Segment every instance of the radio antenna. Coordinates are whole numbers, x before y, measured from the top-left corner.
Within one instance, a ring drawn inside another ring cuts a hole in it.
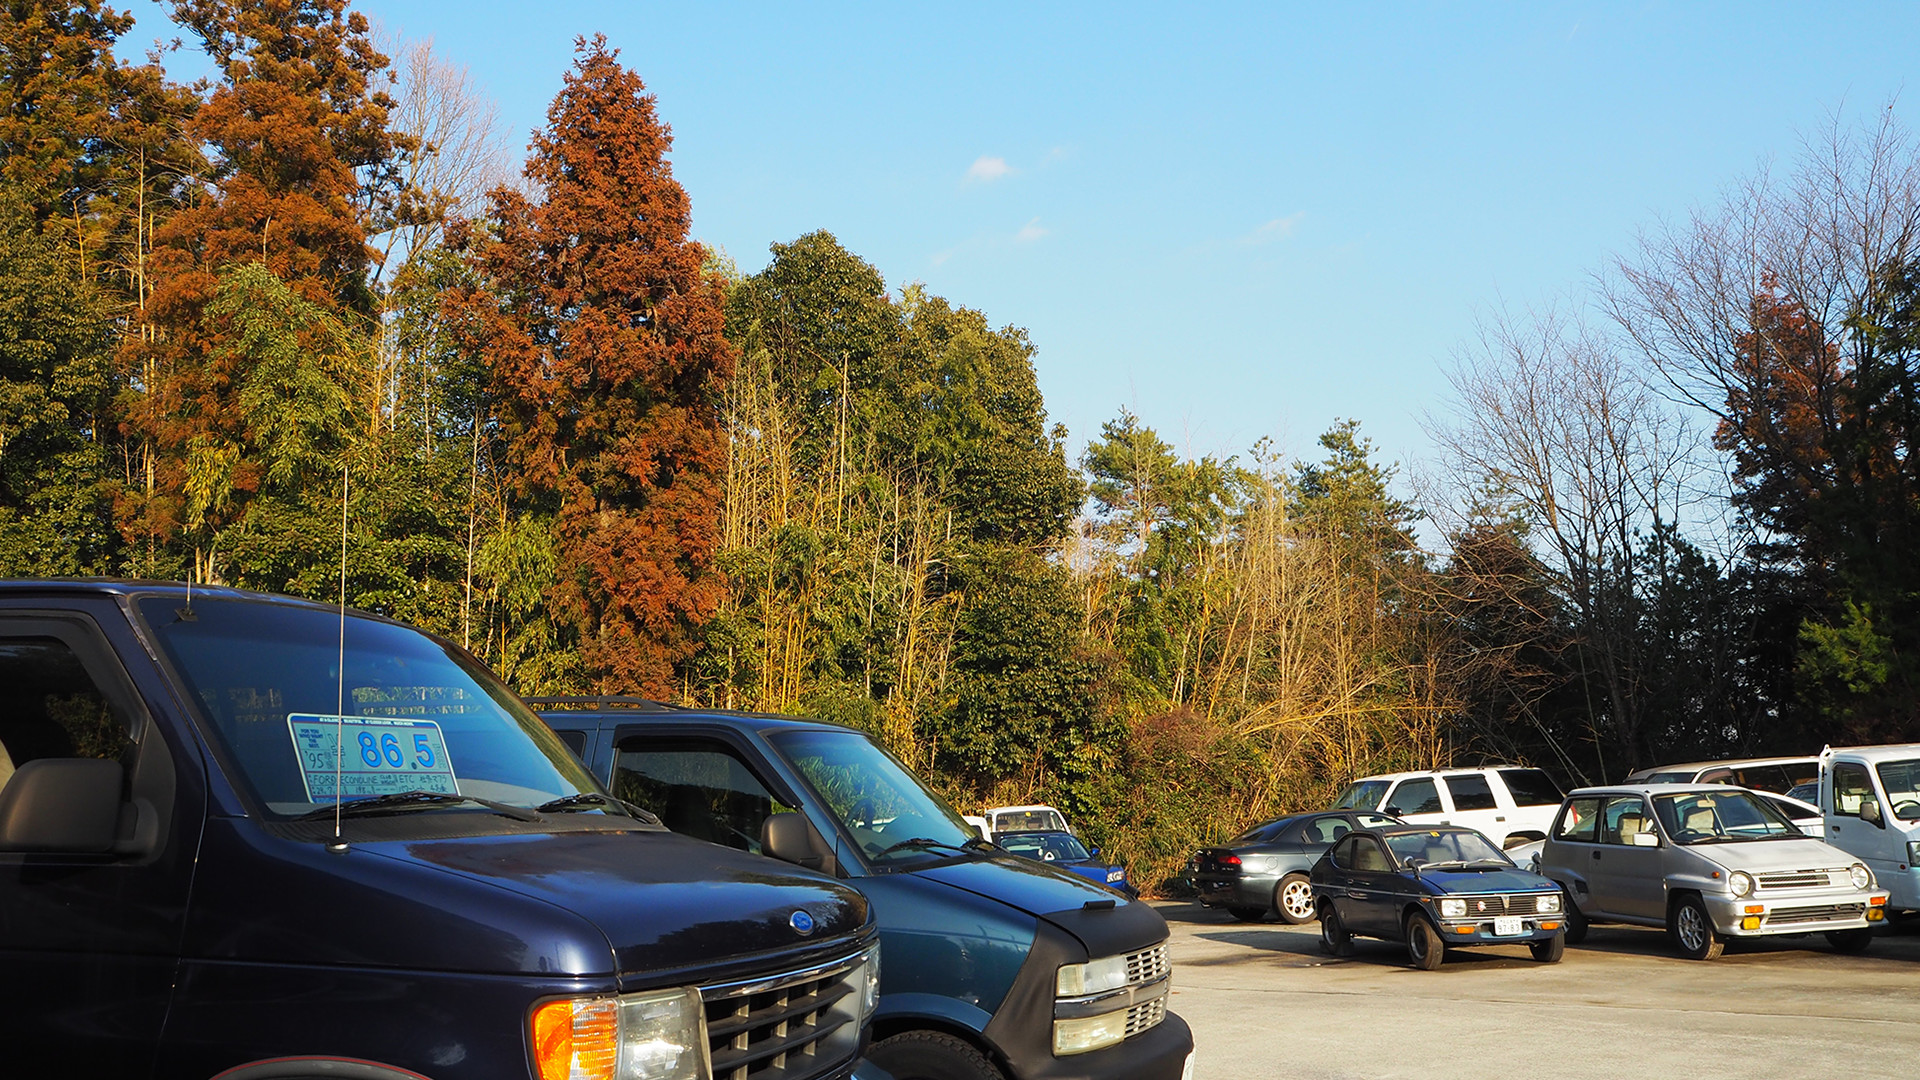
[[[335,793],[335,842],[339,842],[341,834],[342,802],[341,782],[343,769],[344,727],[344,645],[346,618],[347,539],[349,482],[347,465],[343,463],[341,547],[339,603],[339,646],[337,676]]]

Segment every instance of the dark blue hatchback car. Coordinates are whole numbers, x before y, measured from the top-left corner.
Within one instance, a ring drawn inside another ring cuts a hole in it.
[[[1517,867],[1480,832],[1460,827],[1397,825],[1349,832],[1312,866],[1311,883],[1321,923],[1322,948],[1332,956],[1352,956],[1356,935],[1405,943],[1410,961],[1423,970],[1437,970],[1449,948],[1524,943],[1538,962],[1558,962],[1564,951],[1566,925],[1560,889],[1555,882]]]

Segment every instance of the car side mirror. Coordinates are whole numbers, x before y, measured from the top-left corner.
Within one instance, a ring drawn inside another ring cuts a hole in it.
[[[123,767],[116,761],[86,758],[41,758],[22,764],[0,790],[0,850],[108,853],[114,849],[120,826]]]
[[[1858,815],[1861,820],[1880,828],[1885,829],[1885,821],[1876,798],[1868,796],[1861,799],[1858,810]]]
[[[1090,857],[1098,857],[1102,851],[1097,847],[1092,847],[1090,850]]]
[[[837,863],[827,845],[804,815],[797,812],[781,812],[770,815],[761,825],[761,841],[764,852],[769,856],[807,868],[831,874],[837,873]]]
[[[1644,831],[1632,834],[1631,842],[1633,846],[1642,847],[1657,847],[1661,844],[1658,835],[1650,831]]]

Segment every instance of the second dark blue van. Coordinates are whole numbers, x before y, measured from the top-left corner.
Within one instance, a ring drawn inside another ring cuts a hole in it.
[[[773,716],[677,708],[637,699],[530,699],[530,704],[614,794],[654,812],[675,832],[829,873],[867,895],[885,955],[869,1060],[903,1080],[1052,1080],[1056,1078],[1179,1080],[1191,1077],[1193,1039],[1187,1024],[1167,1009],[1171,978],[1165,921],[1152,907],[1099,884],[996,848],[865,733],[835,725]]]

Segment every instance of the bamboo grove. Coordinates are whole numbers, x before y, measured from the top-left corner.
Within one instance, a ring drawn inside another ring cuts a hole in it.
[[[1048,422],[1027,334],[910,283],[898,288],[824,230],[773,244],[766,268],[747,276],[697,242],[653,99],[605,40],[586,40],[523,161],[512,160],[465,73],[420,45],[382,47],[346,0],[175,0],[174,21],[215,65],[195,86],[115,53],[132,20],[96,3],[14,2],[0,29],[0,572],[195,580],[333,599],[339,587],[343,498],[348,600],[460,641],[523,693],[634,693],[707,706],[813,715],[869,729],[959,804],[1054,801],[1148,883],[1168,881],[1187,852],[1271,813],[1324,804],[1345,780],[1368,771],[1524,759],[1577,783],[1676,758],[1911,736],[1920,615],[1907,547],[1920,514],[1915,314],[1920,158],[1891,119],[1861,131],[1842,127],[1784,183],[1756,177],[1597,274],[1593,291],[1544,310],[1494,316],[1452,361],[1453,406],[1431,424],[1438,457],[1402,477],[1350,421],[1333,422],[1302,461],[1260,445],[1241,458],[1184,455],[1123,409],[1069,459],[1069,432]]]

